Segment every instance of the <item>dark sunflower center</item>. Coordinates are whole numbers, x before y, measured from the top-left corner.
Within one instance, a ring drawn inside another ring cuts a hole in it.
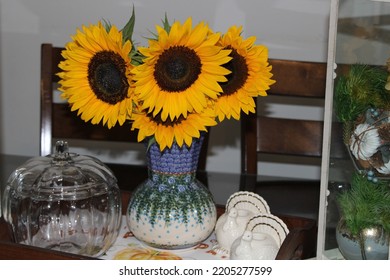
[[[154,78],[161,89],[170,92],[178,92],[183,91],[190,87],[198,78],[201,72],[201,61],[195,51],[185,46],[172,46],[161,54],[156,63],[154,71]]]
[[[96,97],[104,102],[111,104],[115,104],[123,100],[127,97],[127,93],[129,86],[126,75],[126,64],[123,58],[118,54],[112,51],[102,51],[95,54],[90,61],[88,67],[88,81]]]
[[[181,123],[181,122],[186,119],[181,115],[179,117],[175,117],[174,120],[172,120],[168,117],[164,122],[161,117],[161,112],[155,116],[154,117],[152,113],[148,113],[147,115],[149,119],[153,120],[154,123],[164,125],[162,126],[169,127],[173,127],[176,123],[176,125]]]
[[[245,58],[238,54],[236,50],[232,49],[230,56],[233,58],[229,62],[223,65],[226,68],[232,72],[226,76],[227,80],[228,81],[219,83],[223,90],[223,95],[229,95],[233,94],[237,91],[244,86],[249,74],[248,69]]]

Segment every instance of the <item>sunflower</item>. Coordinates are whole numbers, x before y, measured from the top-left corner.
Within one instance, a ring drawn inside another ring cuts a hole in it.
[[[78,30],[72,38],[73,41],[69,42],[62,53],[65,60],[58,65],[64,71],[59,73],[62,97],[68,100],[72,111],[78,110],[78,113],[84,121],[91,121],[94,125],[102,122],[110,128],[114,126],[116,123],[123,124],[132,110],[133,92],[133,88],[130,83],[132,65],[131,60],[129,55],[132,48],[130,40],[123,42],[122,33],[113,25],[106,29],[100,21],[97,25],[83,26],[82,31]]]
[[[265,46],[259,45],[254,45],[256,38],[253,36],[244,40],[241,36],[242,27],[232,26],[225,35],[220,38],[219,45],[226,49],[231,50],[231,54],[232,60],[223,65],[232,72],[227,77],[227,81],[219,83],[223,90],[221,95],[216,102],[215,108],[219,121],[223,121],[225,117],[229,119],[232,117],[239,121],[241,111],[246,113],[255,112],[256,105],[253,98],[259,96],[267,96],[266,92],[275,81],[271,79],[271,67],[268,62],[268,50]]]
[[[135,92],[142,104],[142,109],[146,110],[152,117],[156,117],[162,121],[166,121],[169,115],[170,122],[174,122],[192,112],[200,113],[207,107],[208,99],[216,99],[222,90],[219,83],[228,81],[225,76],[231,72],[221,66],[230,60],[229,54],[231,50],[224,50],[215,44],[219,41],[220,35],[216,33],[210,33],[209,27],[201,21],[192,29],[192,19],[188,18],[183,25],[179,22],[174,22],[170,28],[157,27],[157,38],[149,40],[149,46],[145,48],[138,48],[139,52],[145,57],[142,64],[133,69],[135,85]]]
[[[188,114],[186,118],[181,116],[172,120],[168,119],[163,121],[160,113],[155,116],[151,113],[144,111],[138,113],[134,112],[131,118],[133,121],[131,130],[138,129],[138,143],[149,137],[153,137],[162,151],[165,148],[170,148],[174,142],[180,147],[181,147],[185,144],[190,147],[194,138],[200,138],[200,131],[207,131],[207,127],[213,126],[217,124],[215,117],[214,110],[208,105],[201,113],[193,112]]]

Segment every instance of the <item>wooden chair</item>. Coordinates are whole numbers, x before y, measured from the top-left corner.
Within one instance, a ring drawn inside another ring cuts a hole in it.
[[[241,124],[241,176],[240,189],[256,192],[266,200],[274,214],[298,217],[311,220],[317,223],[319,208],[320,180],[294,179],[262,181],[258,180],[258,167],[261,167],[261,156],[276,157],[280,160],[287,159],[288,164],[292,162],[299,163],[309,159],[313,160],[320,166],[322,151],[323,121],[281,118],[273,117],[256,113],[247,115],[243,114]],[[325,100],[326,74],[327,63],[271,59],[273,78],[277,81],[268,92],[269,96],[278,96],[293,99],[295,104],[299,104],[303,101],[312,100],[322,105]],[[310,228],[295,224],[291,226],[294,231],[288,236],[288,247],[280,250],[278,257],[285,259],[314,257],[316,244],[317,233]],[[340,123],[336,122],[332,125],[332,158],[347,158],[348,154],[341,137],[342,129]]]
[[[241,124],[241,174],[246,175],[258,175],[258,162],[262,155],[282,155],[300,157],[320,158],[322,153],[322,133],[323,121],[279,118],[261,115],[257,113],[247,115],[243,114]],[[303,98],[325,99],[326,63],[303,62],[271,59],[270,62],[276,83],[268,91],[269,96],[273,95],[293,97],[299,100]],[[312,218],[317,215],[319,195],[319,180],[306,180],[258,182],[256,176],[242,176],[241,187],[247,189],[255,190],[267,198],[271,208],[283,214],[296,215],[301,213],[294,212],[292,208],[296,203],[300,207],[309,207],[308,211],[313,211],[308,218]],[[268,188],[272,190],[273,197],[268,197]],[[274,191],[277,188],[281,188],[279,193]],[[286,197],[286,190],[291,196]],[[296,197],[299,201],[293,201]]]
[[[98,141],[137,143],[137,137],[136,132],[130,130],[130,125],[118,126],[109,129],[101,125],[94,125],[85,122],[78,117],[76,112],[72,112],[67,103],[55,103],[53,99],[53,90],[56,88],[59,78],[56,74],[62,70],[57,66],[62,59],[61,53],[64,48],[58,47],[46,43],[41,45],[41,81],[40,85],[41,107],[40,130],[41,128],[40,154],[43,156],[52,153],[53,144],[54,139],[71,140],[88,140],[91,146]],[[131,190],[147,178],[147,166],[106,163],[112,169],[118,180],[118,184],[121,189]],[[200,156],[198,167],[199,170],[206,170],[206,163],[209,133],[207,133],[204,142]],[[199,179],[206,184],[206,176],[200,173]]]
[[[255,192],[262,196],[268,203],[272,212],[281,215],[290,215],[307,218],[316,221],[318,216],[320,188],[320,180],[258,181],[257,177],[259,160],[262,155],[281,155],[298,159],[302,157],[317,158],[319,165],[322,154],[322,134],[323,122],[319,121],[279,118],[261,115],[257,112],[249,115],[243,114],[241,124],[241,189]],[[271,59],[273,78],[277,81],[268,92],[269,96],[274,95],[295,98],[299,101],[307,98],[320,100],[325,98],[326,70],[326,63],[293,61]],[[308,232],[298,227],[294,236],[294,242],[288,242],[291,247],[287,252],[295,252],[294,255],[279,257],[284,258],[310,257],[310,255],[315,253],[316,232]]]

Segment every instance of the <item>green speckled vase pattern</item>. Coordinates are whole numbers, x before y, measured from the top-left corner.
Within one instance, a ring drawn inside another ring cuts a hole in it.
[[[169,149],[161,151],[155,143],[147,149],[147,162],[149,170],[149,178],[136,189],[129,203],[127,211],[127,224],[136,238],[150,246],[165,249],[181,249],[194,246],[202,242],[213,232],[216,221],[216,208],[211,193],[196,177],[197,165],[203,138],[195,139],[189,148],[183,145],[182,149],[175,144]]]

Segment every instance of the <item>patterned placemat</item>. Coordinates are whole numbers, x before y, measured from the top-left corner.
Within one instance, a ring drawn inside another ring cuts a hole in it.
[[[203,242],[194,247],[177,250],[164,250],[153,248],[136,239],[130,230],[128,229],[125,215],[122,218],[122,223],[119,235],[115,243],[101,258],[111,260],[186,260],[218,260],[229,259],[229,255],[214,249],[217,243],[215,234],[213,233]]]

